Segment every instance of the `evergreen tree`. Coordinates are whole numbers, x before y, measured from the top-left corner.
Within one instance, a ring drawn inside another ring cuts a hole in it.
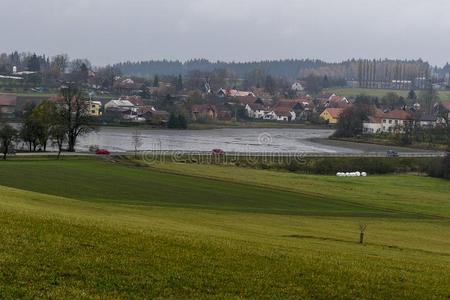
[[[414,90],[410,90],[408,94],[408,98],[409,100],[413,100],[417,99],[417,96]]]
[[[154,76],[153,87],[159,87],[160,85],[160,83],[159,76],[157,75]]]
[[[187,125],[188,127],[186,116],[185,118],[184,114],[179,114],[178,117],[178,128],[181,129],[187,129]]]
[[[170,129],[174,129],[178,128],[179,120],[176,114],[175,113],[171,113],[170,116],[168,123],[168,128]]]
[[[179,92],[183,90],[183,79],[181,74],[180,74],[177,79],[176,84],[176,90]]]

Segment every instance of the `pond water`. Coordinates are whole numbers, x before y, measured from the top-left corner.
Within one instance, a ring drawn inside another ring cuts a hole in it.
[[[312,129],[228,129],[194,130],[137,130],[142,144],[138,149],[143,150],[197,151],[210,151],[217,148],[229,152],[244,152],[248,153],[265,152],[291,153],[296,152],[319,153],[361,153],[359,150],[319,144],[310,139],[327,138],[332,134],[334,130]],[[97,131],[80,138],[78,144],[78,150],[87,151],[92,144],[114,152],[134,151],[133,137],[137,129],[131,128],[103,127]]]

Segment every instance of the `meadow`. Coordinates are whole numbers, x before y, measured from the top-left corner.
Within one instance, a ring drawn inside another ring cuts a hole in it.
[[[360,88],[332,88],[325,91],[335,93],[338,95],[349,97],[355,97],[362,94],[371,96],[375,96],[380,98],[384,97],[388,93],[392,93],[390,92],[396,93],[400,96],[407,98],[409,90],[380,89]],[[439,91],[438,93],[441,101],[450,101],[450,91]]]
[[[111,161],[87,158],[66,158],[62,161],[30,158],[0,162],[0,298],[211,298],[408,298],[425,298],[448,299],[450,293],[450,185],[448,181],[413,175],[387,175],[362,178],[338,178],[224,166],[164,163],[150,164],[140,161]],[[366,244],[358,244],[360,224],[367,224]]]

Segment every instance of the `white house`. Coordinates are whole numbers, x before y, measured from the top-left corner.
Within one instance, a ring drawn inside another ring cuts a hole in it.
[[[382,118],[382,131],[385,132],[404,132],[404,128],[409,125],[411,125],[414,121],[410,113],[404,110],[400,109],[396,109],[394,110],[389,112],[385,114]]]
[[[256,95],[253,92],[249,91],[241,91],[234,89],[220,89],[217,94],[220,97],[231,97],[235,98],[244,97],[255,97],[256,99]]]
[[[300,92],[304,91],[304,88],[300,82],[296,82],[291,86],[291,90],[298,92]]]
[[[383,131],[382,118],[383,117],[374,116],[370,116],[367,121],[364,121],[363,124],[363,133],[366,134],[371,134],[380,133]]]
[[[296,114],[294,111],[285,109],[275,109],[266,113],[263,118],[265,120],[272,120],[288,122],[293,121],[296,119]]]
[[[265,106],[264,108],[264,105],[257,103],[249,103],[251,104],[247,104],[245,108],[247,113],[248,117],[255,119],[263,119],[265,114],[267,113],[267,110]]]
[[[128,100],[111,100],[105,104],[105,110],[114,109],[128,109],[133,108],[136,106]]]

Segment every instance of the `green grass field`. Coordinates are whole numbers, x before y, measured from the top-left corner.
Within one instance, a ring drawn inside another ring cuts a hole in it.
[[[90,159],[73,158],[60,161],[43,159],[13,160],[0,163],[0,298],[229,298],[418,298],[448,299],[450,294],[450,185],[448,181],[410,175],[375,176],[364,178],[339,178],[247,169],[234,167],[174,164],[139,165],[132,162],[113,162]],[[365,246],[358,245],[359,227],[361,223],[368,224]]]
[[[326,91],[328,92],[332,92],[342,96],[349,97],[354,97],[363,94],[372,96],[381,97],[385,96],[387,93],[392,92],[397,93],[397,94],[406,98],[409,91],[405,90],[380,89],[352,88],[333,88]],[[450,101],[450,91],[439,91],[439,96],[442,101]]]

